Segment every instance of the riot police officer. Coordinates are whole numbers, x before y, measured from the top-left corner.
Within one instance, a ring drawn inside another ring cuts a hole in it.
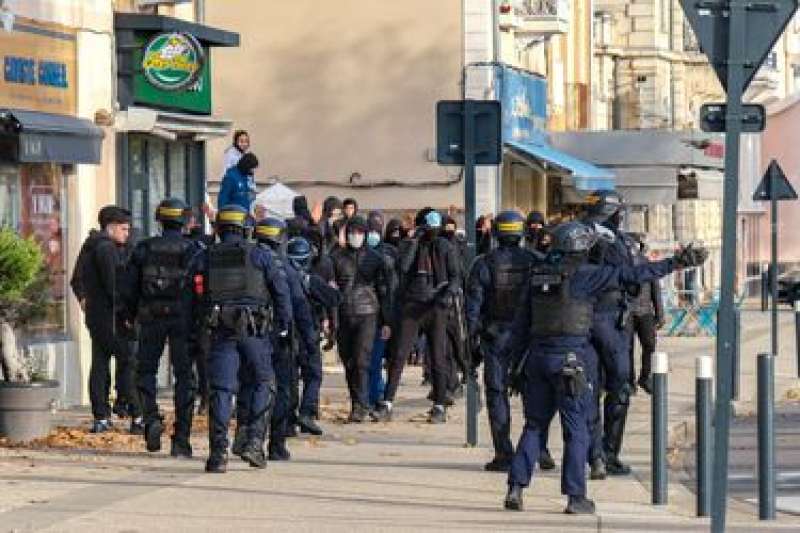
[[[469,333],[480,345],[484,360],[484,382],[488,414],[495,454],[494,459],[484,466],[487,471],[509,471],[513,450],[510,434],[511,418],[508,390],[509,361],[506,348],[510,338],[512,322],[517,311],[517,302],[527,285],[530,272],[537,259],[534,254],[519,245],[524,234],[525,219],[515,211],[500,212],[494,221],[494,236],[498,243],[498,248],[477,259],[471,271],[467,285],[466,314]],[[544,441],[542,447],[542,456],[539,461],[542,469],[552,469],[553,465]],[[542,431],[544,440],[547,432]]]
[[[291,456],[285,445],[289,425],[299,424],[303,431],[321,436],[322,431],[313,418],[305,416],[301,420],[296,417],[295,406],[298,366],[298,361],[304,358],[304,354],[318,352],[318,333],[314,324],[309,301],[303,288],[302,278],[294,267],[286,258],[282,249],[285,243],[286,224],[277,218],[267,218],[257,222],[254,234],[260,246],[274,255],[275,262],[285,272],[292,304],[292,321],[288,343],[276,342],[273,354],[273,361],[276,378],[277,392],[271,427],[269,446],[269,456],[271,460],[288,460]],[[321,366],[313,378],[316,382],[321,383]],[[318,389],[319,384],[311,384]]]
[[[638,289],[638,285],[630,283],[617,286],[611,286],[598,295],[593,326],[592,342],[598,354],[604,380],[603,387],[606,391],[603,408],[602,442],[600,438],[599,411],[595,414],[593,446],[590,459],[593,479],[602,479],[606,475],[628,475],[632,469],[620,459],[627,414],[633,389],[630,380],[629,348],[631,344],[631,332],[627,325],[628,319],[629,289]],[[630,249],[629,236],[621,230],[625,212],[624,200],[617,192],[600,190],[589,195],[588,222],[593,224],[600,237],[591,252],[590,259],[594,264],[618,267],[634,265]]]
[[[247,411],[242,422],[247,428],[246,442],[240,457],[255,468],[264,468],[267,462],[263,447],[274,397],[274,375],[271,358],[272,352],[271,331],[275,331],[278,342],[286,342],[292,317],[292,309],[286,275],[274,259],[274,255],[255,244],[245,241],[244,236],[247,212],[238,205],[224,206],[216,215],[216,228],[221,240],[210,247],[206,254],[206,287],[211,333],[211,344],[208,367],[210,391],[209,404],[209,454],[205,471],[212,473],[224,473],[227,465],[228,427],[231,416],[233,394],[247,394]]]
[[[189,458],[192,454],[190,436],[194,403],[194,383],[191,357],[188,350],[188,340],[192,317],[193,295],[191,288],[193,272],[197,270],[198,253],[196,248],[182,233],[186,218],[187,206],[180,199],[168,199],[161,202],[156,210],[156,219],[162,226],[162,235],[146,239],[137,245],[130,260],[127,276],[128,307],[139,321],[140,330],[137,384],[142,403],[145,428],[144,435],[148,452],[155,452],[161,449],[161,437],[164,427],[156,399],[159,362],[168,340],[170,357],[175,377],[175,431],[172,439],[171,456]]]
[[[302,281],[302,288],[310,306],[315,339],[319,339],[320,328],[328,310],[339,306],[341,299],[339,291],[329,285],[323,277],[311,271],[313,250],[310,244],[305,238],[297,237],[290,240],[287,245],[287,256],[289,264],[297,271]],[[318,342],[316,342],[313,351],[303,350],[299,352],[297,361],[303,386],[302,395],[299,400],[297,422],[303,432],[319,435],[323,432],[315,422],[319,417],[319,406],[322,377],[322,360]]]
[[[351,399],[351,410],[348,420],[353,423],[363,423],[368,413],[369,373],[370,357],[376,331],[380,327],[383,337],[388,339],[391,334],[390,320],[392,307],[388,273],[382,254],[368,247],[365,242],[368,226],[363,217],[354,216],[346,224],[346,245],[335,249],[331,255],[336,283],[342,294],[342,302],[339,308],[339,321],[337,335],[340,356],[344,366]]]
[[[554,231],[553,248],[545,260],[534,265],[530,277],[529,287],[520,301],[512,328],[511,354],[514,362],[515,381],[523,392],[525,425],[513,458],[508,480],[509,487],[504,506],[511,510],[522,510],[522,491],[531,481],[535,461],[539,454],[540,432],[548,424],[554,407],[559,412],[565,441],[561,492],[568,496],[567,514],[589,514],[594,512],[594,503],[587,498],[585,469],[589,442],[587,418],[596,377],[592,375],[593,353],[590,339],[594,318],[594,301],[598,295],[614,287],[620,288],[629,283],[641,283],[662,277],[677,269],[702,264],[708,256],[705,250],[688,248],[680,250],[675,257],[634,267],[629,265],[595,265],[587,262],[587,254],[592,247],[596,236],[590,228],[579,222],[561,224]]]

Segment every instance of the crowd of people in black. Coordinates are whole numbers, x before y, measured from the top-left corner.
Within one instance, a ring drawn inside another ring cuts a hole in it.
[[[231,199],[215,213],[214,235],[205,234],[198,215],[177,199],[165,199],[154,213],[162,231],[133,245],[128,242],[130,212],[112,205],[99,211],[99,230],[91,232],[82,249],[71,285],[85,312],[93,346],[90,386],[94,432],[108,431],[113,413],[130,419],[130,432],[142,435],[147,451],[159,451],[165,426],[156,398],[159,363],[167,345],[174,377],[175,424],[170,453],[176,457],[191,457],[190,432],[195,411],[208,412],[210,453],[206,465],[207,472],[225,472],[229,450],[254,467],[264,468],[268,460],[289,460],[286,439],[299,431],[319,435],[319,398],[322,376],[321,349],[337,348],[345,373],[350,401],[348,422],[391,421],[403,371],[412,354],[424,353],[430,401],[429,423],[443,424],[469,376],[476,375],[481,363],[495,456],[485,470],[509,472],[508,509],[522,509],[522,489],[529,484],[536,464],[545,470],[556,467],[547,447],[549,422],[559,412],[565,440],[562,492],[569,497],[568,513],[594,512],[586,493],[585,468],[590,467],[592,480],[631,472],[620,456],[628,405],[637,388],[650,392],[650,358],[655,348],[655,332],[663,322],[657,280],[676,269],[697,266],[705,260],[705,250],[681,248],[674,258],[649,262],[643,238],[622,231],[625,208],[616,192],[598,190],[579,219],[548,224],[542,214],[509,211],[477,220],[475,254],[452,216],[426,207],[409,219],[386,219],[380,211],[361,212],[355,199],[326,198],[315,218],[304,196],[295,197],[291,219],[256,216],[238,201],[245,190],[234,184],[227,191]],[[526,426],[515,449],[511,440],[510,391],[522,393]],[[641,375],[633,374],[633,331],[643,344]],[[116,357],[116,402],[109,406],[110,358]],[[246,177],[258,164],[245,154],[234,168]],[[232,444],[228,438],[228,423],[234,415],[238,424]]]

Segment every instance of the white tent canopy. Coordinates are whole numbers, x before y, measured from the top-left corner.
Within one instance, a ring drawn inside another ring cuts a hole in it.
[[[284,220],[294,216],[293,209],[293,199],[300,195],[295,191],[281,183],[277,183],[268,187],[256,196],[253,205],[253,210],[254,214],[257,206],[263,206],[266,210],[268,216],[279,218]]]

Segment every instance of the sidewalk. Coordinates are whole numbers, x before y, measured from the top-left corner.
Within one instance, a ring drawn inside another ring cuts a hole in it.
[[[209,476],[202,472],[207,447],[200,420],[193,442],[197,459],[179,462],[162,454],[148,456],[137,442],[116,452],[0,449],[0,531],[102,532],[209,531],[567,531],[708,531],[708,521],[694,518],[694,496],[680,481],[679,472],[672,472],[669,506],[651,507],[649,488],[650,398],[641,392],[634,400],[623,455],[635,468],[635,476],[589,483],[589,490],[599,509],[596,517],[563,516],[564,498],[559,494],[560,472],[537,474],[534,486],[525,492],[525,512],[517,513],[502,510],[506,475],[484,473],[481,465],[492,457],[485,412],[481,413],[481,444],[475,449],[464,448],[463,401],[453,409],[447,426],[431,426],[424,422],[427,405],[419,368],[407,369],[393,424],[343,425],[346,392],[340,371],[326,375],[324,421],[328,433],[321,439],[304,437],[290,442],[293,459],[290,463],[271,463],[266,472],[254,471],[234,460],[227,476]],[[660,340],[660,349],[670,353],[670,426],[691,428],[695,355],[713,352],[713,339],[670,338]],[[768,345],[766,314],[754,313],[744,320],[742,399],[754,395],[754,354]],[[782,517],[775,523],[758,523],[754,506],[731,501],[728,512],[728,531],[798,531],[797,517]],[[794,384],[793,330],[784,328],[784,356],[779,361],[778,391]],[[560,465],[561,445],[558,429],[551,431],[552,450]],[[88,427],[88,415],[72,411],[65,416]],[[515,436],[520,426],[519,401],[515,399]]]

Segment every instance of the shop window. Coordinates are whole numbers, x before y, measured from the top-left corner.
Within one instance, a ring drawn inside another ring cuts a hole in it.
[[[45,317],[29,324],[23,331],[23,339],[60,337],[66,333],[66,294],[67,288],[65,242],[64,179],[61,166],[53,164],[24,164],[19,166],[5,165],[0,167],[0,225],[12,227],[22,236],[33,238],[42,248],[48,280],[46,297],[47,307]]]

